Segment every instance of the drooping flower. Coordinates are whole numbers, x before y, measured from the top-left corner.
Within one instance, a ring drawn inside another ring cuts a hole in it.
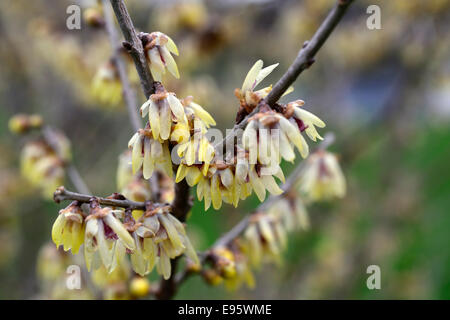
[[[317,131],[316,126],[320,128],[325,127],[325,123],[319,118],[315,115],[305,109],[301,108],[304,104],[304,100],[299,100],[288,103],[285,108],[285,115],[292,114],[292,119],[294,119],[298,127],[301,132],[305,131],[308,136],[311,140],[316,141],[317,139],[322,140],[322,138]]]
[[[110,273],[117,266],[117,262],[125,255],[126,249],[132,251],[136,248],[134,240],[128,231],[122,223],[116,216],[116,214],[122,214],[122,211],[115,211],[108,207],[101,208],[95,199],[90,202],[91,213],[86,219],[85,240],[85,259],[88,270],[97,269],[102,263]]]
[[[144,179],[142,171],[140,170],[135,174],[133,176],[131,162],[132,164],[132,150],[127,150],[119,156],[119,164],[117,170],[117,187],[120,193],[125,196],[125,198],[135,201],[144,202],[151,199],[152,195],[152,190],[148,181]],[[162,203],[171,203],[174,197],[174,182],[171,176],[157,168],[153,175],[155,180],[153,182],[158,189],[159,199]],[[142,215],[143,211],[141,210],[133,210],[133,215],[137,219]]]
[[[131,182],[134,176],[132,170],[131,161],[131,157],[132,151],[128,149],[127,150],[120,154],[119,159],[118,165],[116,173],[116,183],[118,190],[122,190]],[[121,191],[122,195],[124,193]]]
[[[121,286],[125,286],[126,290],[126,285],[130,278],[132,272],[130,263],[126,256],[126,251],[123,246],[124,245],[119,244],[119,249],[116,249],[116,255],[115,259],[116,267],[112,268],[107,268],[103,265],[96,269],[91,272],[91,277],[94,284],[103,290],[108,291],[109,287]],[[115,298],[117,295],[110,295],[110,298]]]
[[[46,242],[39,250],[36,266],[37,275],[39,280],[43,282],[53,282],[57,281],[59,277],[63,274],[65,274],[67,266],[66,265],[68,261],[71,256],[57,247],[51,242]]]
[[[84,219],[83,212],[78,202],[74,201],[69,206],[64,209],[60,210],[59,214],[52,227],[52,239],[58,248],[62,244],[65,251],[71,250],[73,254],[77,254],[81,245],[84,241]]]
[[[222,246],[213,248],[209,254],[209,258],[214,266],[214,267],[224,279],[228,279],[236,277],[236,272],[235,259],[233,254],[229,248]]]
[[[292,162],[295,158],[293,147],[295,145],[303,157],[306,157],[308,153],[308,145],[295,125],[289,121],[282,115],[271,110],[270,111],[260,112],[253,116],[250,120],[242,136],[242,142],[244,149],[248,151],[250,164],[255,164],[259,163],[265,165],[279,164],[282,156],[286,161]]]
[[[211,126],[215,126],[216,124],[215,120],[214,119],[203,107],[193,101],[194,98],[191,96],[189,96],[180,101],[185,106],[186,112],[188,116],[192,115],[191,119],[195,119],[196,118],[201,120],[205,125],[208,129]]]
[[[153,138],[152,131],[147,125],[146,129],[139,129],[133,136],[128,143],[128,147],[132,149],[132,170],[134,175],[142,166],[143,172],[144,179],[149,179],[152,175],[155,168],[157,168],[164,172],[171,177],[172,173],[172,162],[168,142]]]
[[[163,86],[159,84],[156,89],[156,93],[151,95],[149,99],[142,105],[140,111],[142,117],[146,117],[148,113],[149,121],[149,127],[154,139],[169,140],[172,129],[172,125],[179,123],[186,123],[187,120],[183,104],[181,102],[174,94],[166,91]]]
[[[102,65],[97,71],[93,79],[92,78],[91,92],[92,96],[103,105],[114,106],[118,106],[122,99],[122,85],[118,73],[117,69],[115,65],[112,61],[108,61],[108,62]]]
[[[143,217],[139,220],[136,230],[134,234],[137,247],[140,251],[140,256],[136,256],[135,260],[132,259],[134,269],[139,275],[144,275],[152,270],[156,264],[158,273],[162,275],[167,280],[171,274],[171,267],[170,260],[184,254],[196,264],[200,264],[197,255],[187,235],[183,224],[168,211],[170,207],[155,207],[148,205],[147,210]]]
[[[309,157],[298,184],[299,190],[303,193],[310,199],[314,201],[321,200],[328,200],[334,198],[342,198],[346,192],[346,181],[340,167],[336,156],[329,152],[323,150],[319,150]]]
[[[255,279],[249,262],[249,258],[242,252],[242,245],[240,239],[235,239],[230,245],[228,250],[231,252],[233,259],[235,272],[227,277],[224,277],[224,283],[225,287],[229,290],[238,290],[241,286],[245,284],[249,289],[253,289],[255,285]]]
[[[23,148],[21,156],[21,173],[32,185],[41,189],[44,196],[49,198],[53,198],[53,193],[55,189],[63,184],[65,175],[65,163],[44,140],[40,140],[28,142]]]
[[[264,260],[270,260],[276,262],[277,264],[281,264],[281,251],[286,248],[287,242],[286,231],[283,226],[280,219],[263,213],[258,213],[251,216],[250,222],[244,233],[243,238],[245,242],[243,245],[245,254],[248,255],[253,266],[259,267]]]
[[[297,194],[288,194],[287,196],[277,201],[271,206],[267,212],[268,214],[281,219],[283,225],[287,232],[291,232],[296,230],[301,229],[305,230],[309,228],[309,217],[303,202]]]
[[[175,61],[171,54],[172,53],[178,56],[178,48],[172,39],[166,35],[160,32],[153,32],[149,34],[142,34],[140,35],[144,45],[144,49],[148,58],[153,79],[160,82],[167,69],[175,78],[179,79],[179,72]]]
[[[177,154],[181,159],[181,163],[185,165],[190,166],[195,165],[202,169],[202,173],[205,175],[213,159],[215,154],[215,150],[213,146],[207,138],[206,133],[207,130],[205,125],[200,119],[195,119],[193,125],[193,134],[189,136],[189,139],[185,142],[180,141],[179,145],[177,147]]]

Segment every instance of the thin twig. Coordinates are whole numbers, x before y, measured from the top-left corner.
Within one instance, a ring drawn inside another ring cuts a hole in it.
[[[127,108],[131,124],[134,130],[135,131],[139,130],[142,124],[137,110],[138,105],[135,93],[130,84],[127,73],[125,61],[123,59],[120,55],[120,52],[118,47],[119,43],[119,40],[109,5],[108,0],[102,0],[103,5],[103,9],[105,21],[105,26],[108,33],[113,53],[112,59],[117,69],[118,73],[122,86],[122,91],[123,95]]]
[[[310,41],[306,42],[300,50],[295,60],[281,78],[273,87],[269,95],[265,98],[265,102],[271,106],[275,104],[292,83],[294,83],[300,73],[309,67],[314,63],[314,56],[319,50],[328,38],[346,12],[353,0],[338,0],[333,8],[313,36]]]
[[[81,193],[85,193],[90,194],[91,192],[84,180],[77,169],[74,164],[70,164],[67,168],[67,175],[77,191]]]
[[[98,199],[99,204],[107,206],[115,207],[119,207],[127,209],[128,208],[132,210],[145,210],[145,202],[138,202],[126,199],[123,200],[106,198],[102,197],[98,197],[91,195],[78,193],[67,190],[62,186],[57,189],[54,194],[54,202],[59,203],[62,201],[78,201],[81,203],[88,203],[94,198]]]
[[[91,192],[78,170],[73,163],[67,163],[66,166],[67,174],[70,180],[77,191],[81,193],[85,193],[90,194]],[[43,137],[47,143],[56,153],[60,152],[58,143],[56,139],[56,133],[51,127],[47,126],[42,129],[42,133]]]

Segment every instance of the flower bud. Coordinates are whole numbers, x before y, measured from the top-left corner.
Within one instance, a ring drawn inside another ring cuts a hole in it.
[[[42,127],[43,121],[42,117],[39,115],[34,115],[18,114],[10,118],[9,123],[9,128],[11,132],[19,134],[23,134],[26,133],[32,129],[38,129]]]
[[[144,277],[135,277],[131,280],[130,285],[130,293],[134,296],[139,298],[148,295],[150,290],[150,283],[148,279]]]

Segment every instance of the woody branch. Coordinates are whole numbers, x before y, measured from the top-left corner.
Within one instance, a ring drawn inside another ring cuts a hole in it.
[[[118,22],[126,41],[122,44],[128,51],[132,57],[139,76],[142,88],[147,99],[154,93],[154,84],[144,52],[142,42],[134,27],[133,23],[123,0],[110,0]],[[189,193],[190,189],[185,180],[175,184],[175,197],[172,206],[172,212],[180,221],[184,221],[192,205]],[[167,299],[173,296],[175,285],[174,277],[172,276],[167,280],[161,280],[160,289],[158,293],[158,298]],[[177,260],[172,260],[172,269],[176,271]],[[172,275],[176,274],[173,271]]]

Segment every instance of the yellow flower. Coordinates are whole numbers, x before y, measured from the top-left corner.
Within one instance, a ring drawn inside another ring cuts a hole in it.
[[[242,159],[238,157],[237,164],[227,164],[217,161],[213,162],[208,168],[206,175],[203,175],[203,169],[198,166],[189,166],[182,164],[179,166],[176,177],[176,183],[185,178],[190,187],[197,185],[197,196],[200,201],[204,200],[206,211],[212,205],[215,210],[220,209],[223,202],[237,206],[240,200],[245,199],[252,194],[253,189],[261,201],[265,200],[266,188],[271,194],[278,195],[283,192],[278,186],[274,178],[275,177],[284,182],[284,175],[278,164],[269,167],[250,165],[244,156]]]
[[[180,158],[182,163],[188,166],[196,165],[202,167],[202,171],[203,175],[206,175],[210,164],[213,159],[215,154],[215,150],[213,146],[205,136],[206,128],[204,132],[201,128],[202,126],[200,120],[196,120],[194,127],[194,134],[188,141],[184,143],[180,143],[177,149],[177,153]]]
[[[181,222],[168,212],[169,207],[155,207],[150,206],[147,210],[143,217],[139,221],[134,235],[138,250],[134,254],[136,255],[132,262],[135,271],[142,276],[151,271],[156,264],[158,273],[162,275],[166,280],[171,276],[171,265],[170,260],[184,254],[195,264],[200,264],[197,255],[186,233],[184,226]]]
[[[126,150],[126,151],[119,155],[119,163],[117,168],[116,177],[116,181],[117,187],[119,190],[123,190],[132,180],[133,179],[133,175],[131,165],[131,150]]]
[[[253,109],[257,105],[259,101],[265,97],[270,91],[272,87],[267,87],[257,91],[254,91],[257,85],[273,71],[279,64],[274,64],[267,67],[263,69],[263,60],[258,60],[252,67],[246,76],[246,77],[240,90],[236,90],[236,94],[240,100]]]
[[[236,277],[236,272],[235,261],[233,253],[228,248],[224,247],[217,247],[212,250],[211,255],[214,265],[214,267],[224,279],[230,279]]]
[[[149,128],[141,129],[133,135],[128,144],[128,148],[132,148],[132,171],[134,175],[142,166],[143,170],[143,175],[145,179],[149,179],[152,175],[155,168],[157,168],[164,172],[171,177],[172,173],[172,164],[168,141],[162,141],[158,139],[154,139]]]
[[[236,290],[240,288],[244,284],[246,284],[248,288],[253,289],[255,285],[255,281],[254,276],[249,263],[248,258],[241,250],[241,246],[238,240],[231,244],[231,249],[228,249],[232,252],[234,260],[235,272],[233,277],[224,278],[224,282],[225,286],[228,290]]]
[[[152,197],[152,195],[149,182],[142,178],[142,174],[134,175],[134,178],[121,190],[121,194],[126,198],[133,201],[144,202],[150,200]],[[140,218],[144,212],[143,210],[133,210],[132,213],[133,217],[136,219]]]
[[[251,262],[255,267],[259,267],[264,260],[271,260],[281,265],[281,251],[287,246],[287,240],[286,231],[282,224],[280,219],[263,213],[259,213],[253,215],[249,224],[244,233],[245,246],[245,252],[249,257]]]
[[[187,120],[184,107],[179,99],[172,93],[167,92],[160,84],[155,94],[152,94],[148,100],[141,106],[140,112],[142,117],[146,117],[148,113],[149,121],[149,126],[154,139],[169,140],[172,129],[172,125],[178,123],[186,123]]]
[[[338,162],[337,158],[334,154],[321,150],[319,150],[308,158],[302,175],[299,181],[299,190],[305,194],[310,199],[314,201],[321,200],[326,200],[334,198],[343,198],[346,192],[346,181]]]
[[[199,109],[196,111],[192,108],[193,102],[189,101],[191,99],[186,97],[183,102],[189,104],[185,108],[188,119],[188,123],[178,124],[175,127],[170,140],[179,143],[176,150],[178,155],[181,159],[181,163],[178,168],[176,182],[180,181],[186,177],[190,186],[197,184],[200,178],[199,173],[206,175],[210,164],[213,160],[215,153],[215,149],[206,136],[208,126],[216,124],[214,120],[204,109],[197,105]]]
[[[125,254],[126,249],[131,250],[135,250],[135,243],[133,238],[123,224],[116,216],[123,213],[119,210],[115,211],[108,207],[101,208],[96,201],[91,201],[91,214],[86,218],[85,241],[85,259],[88,270],[97,269],[102,263],[109,272],[113,271],[121,257]]]
[[[293,116],[301,132],[305,131],[308,136],[311,140],[316,141],[317,139],[322,140],[322,138],[316,130],[315,126],[321,128],[325,127],[325,123],[319,118],[310,112],[307,111],[300,107],[304,105],[304,101],[298,100],[287,104],[286,109],[293,108],[294,112]]]
[[[52,198],[55,189],[63,184],[65,175],[64,162],[44,141],[38,140],[39,141],[28,142],[22,150],[21,159],[21,173],[32,185],[40,188],[45,197]]]
[[[193,101],[193,97],[192,96],[188,96],[181,101],[185,107],[187,115],[192,115],[196,118],[200,119],[208,129],[210,126],[214,126],[217,124],[216,123],[212,116],[201,106]]]
[[[296,230],[301,229],[305,230],[309,228],[309,217],[305,207],[302,200],[296,195],[290,196],[290,195],[286,198],[284,198],[277,201],[268,209],[268,214],[281,219],[284,227],[287,231],[291,232]]]
[[[54,282],[63,275],[66,271],[66,262],[68,255],[62,252],[50,242],[42,246],[38,253],[37,264],[37,272],[38,278],[42,281]]]
[[[131,280],[130,285],[130,292],[133,296],[138,297],[143,297],[149,294],[150,288],[150,283],[148,279],[147,278],[139,277],[135,277]]]
[[[83,12],[83,19],[86,23],[88,25],[96,28],[103,27],[105,22],[103,17],[102,8],[99,6],[95,6],[93,7],[89,7],[84,9]]]
[[[98,69],[92,81],[91,89],[91,93],[94,98],[101,103],[110,107],[113,106],[118,106],[122,99],[122,87],[120,79],[116,68],[114,64],[110,61],[109,61]]]
[[[151,72],[154,80],[161,82],[162,80],[162,75],[166,73],[166,68],[176,79],[180,78],[178,68],[174,59],[171,54],[172,53],[178,56],[178,49],[176,45],[172,39],[166,35],[160,32],[153,32],[149,34],[146,34],[143,38],[144,45],[144,49],[148,57]]]
[[[52,232],[52,239],[58,248],[61,245],[63,245],[65,251],[71,250],[73,254],[77,254],[81,245],[84,241],[84,221],[83,212],[78,202],[74,200],[69,206],[62,210],[60,210],[59,214],[53,225]]]
[[[72,157],[71,148],[71,143],[69,139],[60,131],[55,130],[51,128],[51,132],[50,132],[52,140],[52,145],[50,146],[54,149],[53,150],[61,160],[61,161],[65,162],[69,162],[70,161]]]
[[[42,117],[39,115],[37,115],[17,114],[10,118],[9,123],[9,128],[11,132],[20,134],[25,133],[31,130],[32,129],[38,129],[42,127],[43,121]]]
[[[263,60],[258,60],[252,67],[246,76],[241,89],[236,89],[235,93],[237,97],[240,101],[242,106],[246,109],[248,113],[264,98],[269,94],[272,88],[271,86],[255,91],[254,90],[258,84],[268,76],[279,64],[274,64],[267,67],[263,68]],[[289,87],[283,95],[283,96],[293,91],[293,87]]]
[[[259,163],[264,165],[279,164],[282,157],[287,161],[293,162],[295,158],[293,146],[297,147],[303,159],[309,154],[309,148],[298,127],[294,120],[288,120],[281,114],[271,110],[269,111],[260,112],[251,118],[242,136],[243,148],[249,152],[249,160],[251,164]]]
[[[91,276],[94,284],[100,288],[104,289],[110,286],[127,283],[131,275],[131,267],[129,262],[125,254],[125,250],[123,250],[123,246],[119,245],[121,247],[117,252],[118,254],[115,260],[117,266],[112,270],[108,270],[103,264],[97,269],[92,271]]]
[[[208,270],[203,270],[201,274],[204,279],[209,285],[213,286],[217,286],[223,282],[223,279],[217,271],[213,269],[206,269]]]

